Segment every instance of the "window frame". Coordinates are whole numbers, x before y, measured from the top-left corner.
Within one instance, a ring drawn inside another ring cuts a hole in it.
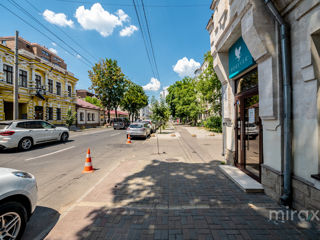
[[[48,79],[48,91],[49,93],[53,93],[53,91],[54,81],[52,79]]]
[[[35,88],[37,89],[41,89],[42,85],[42,80],[41,75],[37,74],[35,74]],[[38,80],[40,84],[39,86],[38,84]]]
[[[62,87],[61,83],[57,81],[56,84],[56,95],[61,96],[61,91],[62,91],[61,87]],[[58,87],[59,84],[59,88]],[[59,89],[59,91],[57,90]]]
[[[61,108],[56,108],[56,120],[59,120],[60,122],[61,118]]]
[[[7,64],[3,64],[3,71],[5,78],[6,83],[11,84],[13,84],[13,66]],[[7,80],[9,79],[9,76],[11,76],[11,81]],[[11,68],[11,71],[8,70],[8,68]]]
[[[19,85],[20,87],[24,87],[27,88],[28,86],[28,71],[21,69],[19,69]]]

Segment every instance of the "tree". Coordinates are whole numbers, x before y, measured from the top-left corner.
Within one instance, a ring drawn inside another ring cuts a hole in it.
[[[110,122],[110,110],[114,108],[116,109],[119,105],[123,96],[127,83],[125,77],[120,68],[117,64],[116,60],[109,59],[105,59],[100,61],[100,62],[95,64],[89,72],[89,77],[91,80],[91,90],[92,88],[101,101],[102,105],[107,109],[108,115],[108,122]]]
[[[170,112],[169,107],[168,107],[163,99],[160,100],[160,102],[156,100],[154,99],[156,98],[152,98],[151,103],[151,112],[152,110],[151,119],[154,121],[160,122],[162,124],[160,125],[165,125],[168,121],[169,120]],[[160,131],[161,133],[161,129],[160,127]]]
[[[128,111],[129,113],[129,120],[131,116],[132,117],[132,121],[134,120],[134,116],[136,116],[137,115],[139,110],[144,107],[148,105],[148,98],[144,91],[142,87],[132,82],[128,82],[128,87],[126,92],[125,92],[120,104],[123,109]]]
[[[169,94],[166,100],[169,106],[172,115],[174,113],[173,117],[178,117],[184,122],[191,121],[196,124],[201,108],[200,109],[199,102],[197,96],[196,85],[196,81],[190,77],[186,77],[179,81],[178,81],[169,87],[168,90]]]
[[[69,129],[70,129],[70,127],[74,122],[76,118],[76,112],[74,113],[73,114],[71,108],[69,108],[67,112],[66,120],[66,124]]]
[[[221,116],[221,87],[222,87],[221,83],[216,74],[213,68],[213,58],[210,52],[207,52],[204,57],[206,63],[207,62],[208,63],[208,67],[202,72],[198,78],[197,89],[199,93],[200,105],[201,103],[202,109],[206,109],[208,104],[210,104],[213,111],[215,113]]]
[[[103,106],[100,99],[99,99],[95,97],[86,96],[85,99],[85,101],[101,108],[103,108]]]

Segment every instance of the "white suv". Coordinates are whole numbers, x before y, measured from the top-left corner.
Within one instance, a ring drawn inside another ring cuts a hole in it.
[[[27,150],[31,149],[33,145],[53,141],[60,141],[64,142],[68,140],[69,136],[69,130],[64,127],[57,127],[45,121],[39,120],[13,120],[11,121],[0,121],[0,149],[5,149],[18,147],[21,150]]]
[[[20,239],[25,229],[27,221],[29,220],[35,209],[37,200],[37,185],[35,177],[29,173],[13,169],[5,168],[0,168],[0,239],[11,240]]]

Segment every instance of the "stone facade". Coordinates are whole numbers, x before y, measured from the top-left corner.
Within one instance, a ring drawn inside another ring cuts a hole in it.
[[[235,136],[234,132],[235,124],[235,95],[236,91],[235,78],[229,78],[229,61],[228,52],[231,47],[241,36],[248,48],[256,64],[238,75],[240,76],[257,67],[258,75],[259,99],[259,116],[262,122],[263,136],[263,156],[263,164],[261,168],[261,180],[267,194],[278,200],[282,194],[283,184],[282,176],[284,163],[283,158],[283,137],[282,74],[280,37],[278,25],[262,0],[243,0],[239,1],[227,0],[213,0],[210,9],[215,10],[206,27],[210,34],[211,52],[214,58],[214,68],[223,86],[223,117],[225,124],[224,130],[225,152],[225,157],[228,163],[232,163],[235,150]],[[319,93],[320,69],[320,2],[316,0],[289,0],[281,1],[275,0],[273,1],[278,10],[290,27],[290,33],[292,64],[292,81],[293,139],[292,144],[293,154],[293,206],[301,209],[305,207],[314,209],[319,208],[320,196],[319,198],[320,181],[310,175],[320,174],[320,97]]]

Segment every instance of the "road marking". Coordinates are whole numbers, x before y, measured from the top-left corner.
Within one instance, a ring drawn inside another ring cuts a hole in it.
[[[112,137],[113,136],[119,135],[121,133],[117,133],[109,135]]]
[[[107,129],[105,130],[97,131],[85,133],[81,133],[73,135],[74,134],[70,135],[71,138],[74,137],[82,136],[95,134],[98,133],[103,133],[108,132],[112,129]]]
[[[74,148],[76,146],[73,146],[63,149],[50,153],[35,157],[26,159],[25,161],[28,161],[44,157],[58,153],[64,151]]]

